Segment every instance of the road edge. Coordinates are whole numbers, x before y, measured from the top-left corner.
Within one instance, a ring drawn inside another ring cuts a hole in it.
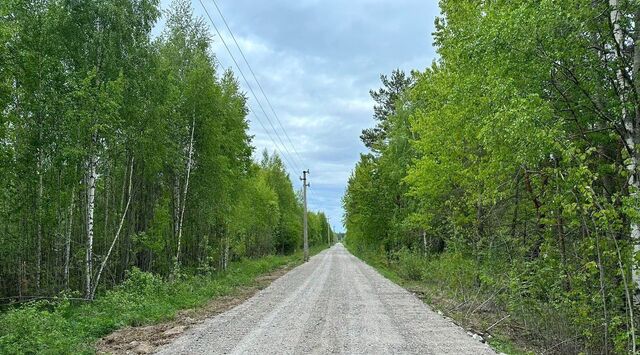
[[[448,321],[464,330],[468,336],[479,342],[486,344],[499,355],[505,355],[510,354],[519,355],[524,353],[517,349],[513,353],[497,347],[490,340],[492,339],[487,339],[473,329],[466,326],[460,322],[444,313],[429,302],[422,293],[408,287],[407,282],[392,269],[371,261],[360,256],[345,243],[343,243],[346,250],[353,256],[372,268],[386,279],[400,287],[408,292],[425,304],[432,312],[436,313],[443,318]],[[529,354],[525,352],[524,354]]]
[[[227,295],[213,298],[203,305],[196,307],[179,311],[172,320],[143,326],[130,326],[119,329],[95,341],[94,348],[97,354],[149,354],[161,347],[172,342],[188,330],[210,318],[232,309],[248,300],[267,287],[273,282],[304,263],[301,256],[284,265],[259,275],[250,284],[238,286]],[[314,256],[327,249],[327,247],[311,248],[310,254]]]

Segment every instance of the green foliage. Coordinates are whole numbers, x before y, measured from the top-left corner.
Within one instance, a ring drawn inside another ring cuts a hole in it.
[[[59,307],[46,302],[37,302],[9,311],[2,315],[0,323],[0,350],[7,354],[18,354],[41,353],[46,354],[69,353],[76,351],[76,345],[83,340],[73,331],[72,326],[63,316],[61,312],[64,306]]]
[[[467,257],[459,253],[446,253],[441,255],[436,255],[429,258],[423,271],[423,275],[425,282],[453,293],[454,294],[460,294],[466,291],[474,289],[479,279],[483,276],[487,276],[484,270],[478,269],[475,263]]]
[[[406,249],[402,249],[396,253],[397,260],[398,266],[398,270],[399,274],[402,278],[415,281],[422,280],[424,276],[423,273],[425,270],[425,265],[424,258],[411,252]]]

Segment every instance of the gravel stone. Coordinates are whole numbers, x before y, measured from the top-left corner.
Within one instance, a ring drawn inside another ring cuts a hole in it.
[[[185,326],[177,326],[175,327],[174,327],[165,331],[164,330],[164,335],[167,336],[174,336],[180,334],[184,332],[186,328]]]
[[[153,350],[153,346],[146,342],[143,342],[138,345],[137,345],[133,351],[137,354],[150,354]]]

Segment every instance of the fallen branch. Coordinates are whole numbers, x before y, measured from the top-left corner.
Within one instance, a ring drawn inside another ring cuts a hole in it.
[[[23,303],[38,300],[61,300],[88,301],[92,301],[85,298],[69,297],[47,296],[14,296],[12,297],[6,297],[0,298],[0,301],[15,300],[15,301],[8,303],[4,304],[7,305],[19,303]]]
[[[496,322],[494,323],[485,330],[485,333],[489,332],[489,330],[490,330],[498,324],[502,322],[504,320],[510,317],[510,314],[508,314]]]
[[[574,340],[580,337],[580,335],[578,335],[571,338],[565,340],[561,342],[542,352],[542,354],[545,354],[566,343],[570,341]]]
[[[468,317],[473,314],[480,308],[490,301],[496,296],[503,290],[506,288],[506,284],[505,286],[501,287],[498,291],[494,293],[486,300],[474,309],[469,313],[467,313],[467,317]]]

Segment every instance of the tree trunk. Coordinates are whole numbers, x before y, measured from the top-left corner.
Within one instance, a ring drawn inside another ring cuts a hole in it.
[[[182,198],[182,202],[180,208],[180,213],[178,229],[177,246],[176,258],[175,263],[175,270],[178,271],[180,263],[181,245],[184,215],[186,205],[186,201],[189,183],[190,173],[192,166],[193,147],[194,141],[195,119],[194,115],[192,122],[189,147],[188,152],[188,159],[186,169],[186,176],[184,189]]]
[[[113,240],[102,262],[94,280],[93,286],[91,290],[90,299],[93,299],[103,271],[106,265],[116,243],[122,230],[123,225],[131,202],[132,193],[132,181],[134,162],[133,156],[131,159],[129,173],[129,178],[128,195],[126,205],[123,212],[119,225]]]
[[[640,178],[637,169],[640,158],[640,153],[637,148],[637,144],[640,139],[640,110],[640,106],[636,101],[635,110],[635,117],[633,137],[634,139],[634,153],[632,156],[632,166],[627,169],[634,169],[630,175],[629,180],[633,179],[633,184],[629,183],[634,189],[632,197],[637,209],[638,194],[640,189]],[[632,77],[634,81],[633,85],[636,92],[640,92],[640,62],[640,32],[637,28],[640,20],[640,9],[635,14],[635,23],[636,27],[634,45]],[[635,256],[640,254],[640,228],[637,222],[632,222],[631,227],[631,237],[634,244],[634,252],[632,256],[632,262],[635,261]],[[635,283],[636,293],[636,304],[640,304],[640,270],[636,264],[632,264],[633,275],[632,278]]]
[[[177,239],[179,226],[180,206],[181,201],[180,190],[180,180],[177,172],[174,177],[173,192],[173,236],[177,242]]]
[[[422,233],[423,251],[424,257],[428,256],[427,255],[427,243],[426,234],[426,230],[423,230]]]
[[[597,230],[595,234],[596,238],[597,266],[598,266],[599,274],[600,292],[602,299],[602,303],[604,322],[603,321],[604,329],[604,345],[603,349],[605,354],[608,354],[609,347],[608,344],[608,336],[609,332],[608,328],[609,324],[608,315],[608,309],[606,295],[606,287],[604,265],[603,267],[600,248],[600,241],[599,236]]]
[[[228,267],[229,249],[229,235],[225,236],[224,250],[223,261],[223,270],[226,271]]]
[[[627,107],[628,102],[627,91],[629,87],[625,78],[623,64],[624,42],[625,44],[624,34],[620,23],[622,16],[619,5],[619,0],[609,0],[609,4],[611,8],[610,17],[611,23],[613,27],[613,35],[615,42],[615,51],[618,62],[617,78],[622,119],[625,135],[624,140],[629,156],[628,162],[626,168],[629,174],[628,181],[629,197],[634,205],[638,199],[638,190],[640,187],[640,182],[637,175],[637,171],[639,155],[637,151],[638,131],[638,126],[640,119],[640,113],[636,104],[635,116],[630,114]],[[640,227],[636,221],[632,219],[630,222],[630,239],[633,246],[633,252],[631,261],[632,271],[632,280],[634,285],[636,297],[634,298],[636,303],[640,303],[638,292],[640,288],[640,271],[635,261],[635,255],[640,253]],[[640,65],[640,49],[638,45],[635,45],[633,57],[633,80],[638,80],[637,76]],[[638,13],[635,18],[639,18]]]
[[[557,216],[556,220],[557,226],[557,231],[559,239],[560,247],[561,260],[565,279],[564,284],[564,288],[566,292],[571,291],[572,287],[572,282],[567,259],[566,234],[564,226],[564,220],[562,216],[562,209],[560,208],[557,212]]]
[[[209,240],[209,233],[206,233],[204,237],[203,246],[200,253],[200,262],[203,263],[208,266],[207,257],[208,257],[207,252]]]
[[[545,216],[541,210],[542,208],[542,204],[537,196],[534,191],[529,171],[525,167],[524,176],[525,187],[535,208],[536,212],[536,217],[537,235],[535,235],[535,239],[533,244],[530,249],[529,254],[529,259],[534,259],[538,257],[540,252],[540,248],[542,243],[542,238],[544,231],[544,227],[543,220]],[[545,183],[545,179],[543,179],[543,187]]]
[[[88,161],[87,184],[87,218],[86,225],[87,237],[86,248],[85,271],[85,298],[90,299],[91,295],[92,268],[94,229],[95,195],[97,174],[96,172],[97,158],[96,154],[92,153]],[[92,139],[95,147],[97,139],[95,132]]]
[[[105,176],[104,179],[105,190],[104,195],[104,220],[103,235],[105,236],[109,234],[109,229],[108,225],[109,221],[109,205],[111,190],[111,184],[112,180],[111,173],[109,173],[109,176]],[[104,241],[106,249],[106,237]],[[110,170],[108,165],[106,169]]]
[[[43,172],[42,151],[40,147],[38,150],[38,160],[37,164],[38,183],[37,208],[36,215],[37,213],[37,230],[36,273],[36,290],[39,294],[41,286],[42,258],[42,230],[43,232],[42,224],[43,214],[42,210],[43,198]]]
[[[511,225],[511,229],[510,234],[513,241],[515,241],[517,233],[517,229],[519,220],[520,196],[520,188],[521,176],[518,170],[516,178],[515,193],[514,199],[515,197],[515,205]],[[511,243],[507,243],[506,245],[508,249],[508,255],[511,262],[513,259],[513,251],[512,253]]]
[[[26,268],[26,263],[23,259],[22,261],[19,261],[19,268],[20,272],[19,273],[20,275],[18,284],[18,288],[19,298],[21,299],[26,292],[28,292],[28,284]]]
[[[67,289],[69,288],[69,275],[70,253],[71,238],[73,222],[73,217],[75,198],[75,184],[72,189],[71,198],[68,215],[68,221],[65,241],[64,264],[64,288]]]

